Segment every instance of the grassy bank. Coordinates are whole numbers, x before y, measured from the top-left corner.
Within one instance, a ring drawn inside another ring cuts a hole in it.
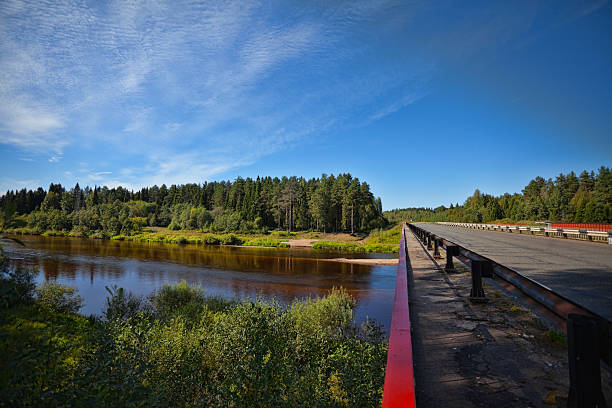
[[[330,251],[364,253],[398,253],[398,247],[393,245],[375,244],[358,244],[341,242],[327,241],[318,241],[313,244],[313,249]]]
[[[307,242],[306,246],[310,246],[314,249],[320,250],[365,253],[398,253],[401,228],[399,224],[390,228],[373,230],[370,234],[353,235],[342,233],[326,233],[311,231],[288,232],[280,231],[274,231],[267,233],[214,233],[195,230],[172,230],[167,228],[155,227],[145,228],[141,231],[130,234],[123,234],[112,236],[106,236],[100,233],[84,236],[75,231],[57,230],[39,231],[25,227],[4,230],[3,232],[21,235],[38,235],[49,236],[82,237],[139,242],[191,244],[228,245],[238,245],[260,247],[289,248],[293,242],[300,240]]]
[[[401,233],[401,224],[397,224],[391,228],[374,230],[367,236],[360,240],[354,242],[330,241],[324,240],[318,241],[313,244],[314,249],[334,251],[366,253],[398,253],[399,249],[399,244]]]

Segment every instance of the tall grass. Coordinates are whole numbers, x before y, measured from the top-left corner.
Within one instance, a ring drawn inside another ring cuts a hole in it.
[[[343,252],[366,253],[397,253],[399,250],[399,246],[383,244],[362,244],[331,241],[318,241],[313,244],[313,249],[320,250]]]

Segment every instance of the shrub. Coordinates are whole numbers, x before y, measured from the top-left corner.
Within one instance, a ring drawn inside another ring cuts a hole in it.
[[[280,241],[276,239],[268,238],[255,238],[243,242],[242,245],[245,246],[265,247],[288,248],[289,244]]]
[[[69,235],[75,237],[87,237],[91,234],[89,230],[86,226],[82,225],[77,225],[70,231]]]
[[[397,253],[399,250],[399,245],[375,244],[360,245],[353,243],[348,243],[332,241],[318,241],[313,244],[313,249],[331,251],[366,253]]]
[[[221,236],[221,244],[224,245],[241,245],[243,241],[240,238],[233,234],[228,234]]]
[[[55,281],[46,281],[36,288],[36,296],[39,303],[55,312],[62,313],[76,313],[82,307],[83,301],[81,297],[75,293],[79,290],[74,287],[61,284]]]
[[[219,296],[207,296],[204,300],[204,304],[206,308],[210,311],[215,312],[222,312],[227,311],[239,303],[235,300],[229,300]]]
[[[402,229],[402,224],[398,224],[388,229],[376,229],[371,231],[366,241],[369,244],[390,244],[395,245],[399,243],[401,235]]]
[[[312,336],[312,333],[323,334],[327,337],[339,338],[346,329],[352,324],[353,318],[353,310],[356,305],[355,299],[351,297],[346,290],[334,288],[330,295],[323,298],[315,299],[309,299],[295,302],[291,305],[290,312],[295,321],[295,326],[299,337],[307,338]]]
[[[203,239],[203,243],[210,245],[219,245],[221,242],[218,236],[217,236],[210,234],[206,234]]]
[[[23,268],[20,266],[14,267],[10,267],[0,248],[0,301],[3,308],[8,308],[20,304],[25,304],[31,302],[35,286],[34,282],[34,278],[37,272],[33,270]]]
[[[110,321],[115,320],[125,320],[137,317],[139,314],[148,312],[147,306],[143,297],[134,295],[131,291],[127,293],[123,288],[119,288],[115,285],[112,287],[105,286],[107,291],[111,296],[106,298],[106,302],[105,307],[102,313],[106,320]]]
[[[204,305],[204,293],[200,286],[191,286],[185,280],[171,285],[166,283],[157,291],[150,296],[150,300],[157,317],[163,320],[166,320],[176,315],[183,315],[191,319],[195,319],[203,309]]]
[[[86,405],[82,392],[70,394],[63,391],[68,387],[73,387],[75,380],[85,384],[89,379],[84,371],[79,378],[75,378],[75,371],[79,369],[84,355],[94,346],[93,337],[99,333],[93,333],[94,321],[75,314],[59,314],[47,308],[32,303],[10,309],[5,319],[0,319],[0,353],[2,360],[0,367],[0,406],[13,407],[21,407],[82,406]],[[104,362],[96,360],[95,363],[99,364]]]
[[[97,320],[84,318],[73,314],[53,314],[49,309],[32,307],[13,309],[13,316],[4,323],[0,321],[0,332],[8,334],[0,342],[0,353],[8,364],[0,364],[0,375],[5,393],[0,393],[0,405],[15,406],[226,406],[233,407],[262,406],[310,407],[327,406],[372,407],[381,403],[387,347],[382,335],[368,321],[360,330],[352,321],[355,302],[344,290],[335,290],[325,298],[296,301],[286,309],[273,301],[227,301],[217,298],[202,298],[202,291],[183,282],[160,289],[155,295],[166,305],[202,304],[202,311],[196,316],[178,315],[168,320],[150,318]],[[109,289],[111,304],[127,304],[134,296],[114,287]]]

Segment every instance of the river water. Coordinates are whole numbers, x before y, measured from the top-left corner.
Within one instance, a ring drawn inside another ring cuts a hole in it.
[[[392,256],[384,254],[362,255],[318,251],[309,249],[282,249],[125,242],[75,238],[26,236],[18,238],[24,242],[24,247],[12,243],[3,245],[5,254],[15,262],[39,269],[37,281],[52,280],[77,287],[84,303],[81,313],[87,315],[100,313],[104,306],[107,293],[105,286],[117,285],[140,295],[148,295],[166,283],[184,281],[200,285],[208,295],[218,295],[228,298],[275,298],[285,305],[296,298],[325,295],[332,287],[344,287],[357,299],[356,320],[361,322],[367,317],[374,318],[387,329],[390,325],[396,266],[363,265],[329,261],[333,258],[371,257],[387,258]]]

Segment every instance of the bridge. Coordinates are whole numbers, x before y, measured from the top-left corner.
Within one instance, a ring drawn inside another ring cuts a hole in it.
[[[541,406],[602,407],[610,396],[610,367],[612,363],[612,246],[591,242],[572,241],[541,236],[510,234],[439,224],[407,224],[402,232],[382,407],[414,407]],[[567,350],[559,351],[562,355],[542,358],[546,353],[539,352],[537,338],[547,327],[535,329],[536,336],[520,332],[529,326],[529,315],[508,319],[508,312],[499,308],[512,298],[539,316],[550,327],[567,334]]]

